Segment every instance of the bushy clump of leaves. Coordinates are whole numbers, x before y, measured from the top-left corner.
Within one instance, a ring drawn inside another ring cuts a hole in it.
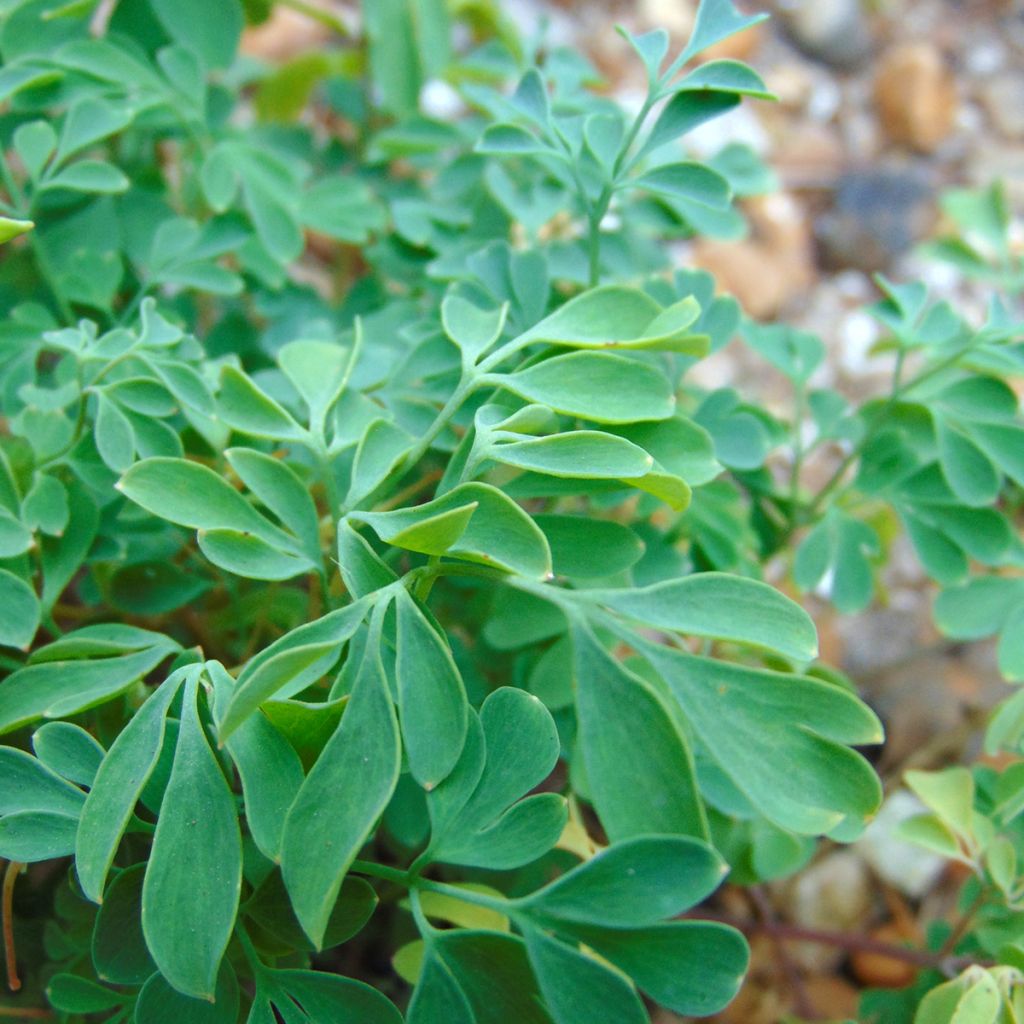
[[[679,143],[692,129],[767,91],[755,71],[735,61],[693,59],[752,22],[725,0],[704,0],[686,49],[671,61],[665,32],[627,37],[647,72],[648,94],[634,115],[594,90],[596,72],[577,54],[519,40],[489,4],[457,4],[471,48],[453,57],[447,5],[426,0],[364,4],[365,37],[270,68],[237,52],[244,21],[266,17],[268,3],[123,0],[115,5],[28,0],[0,6],[2,300],[10,311],[0,328],[0,639],[6,676],[0,684],[0,856],[7,858],[7,904],[21,865],[49,862],[30,876],[33,899],[47,908],[18,921],[19,950],[32,950],[23,1002],[46,998],[63,1020],[236,1022],[644,1022],[645,998],[688,1016],[714,1013],[734,996],[748,961],[743,937],[721,923],[680,917],[731,875],[740,884],[792,873],[812,854],[814,836],[853,839],[880,804],[880,783],[856,747],[881,741],[881,726],[844,678],[817,663],[815,627],[799,605],[757,578],[764,560],[794,549],[795,582],[827,591],[842,609],[864,606],[885,551],[878,517],[900,517],[931,575],[948,586],[1003,586],[1002,575],[965,583],[970,567],[1020,564],[1010,517],[1020,477],[1017,404],[1002,378],[1018,368],[1020,328],[1000,303],[977,329],[915,287],[881,284],[897,367],[891,396],[858,410],[809,385],[821,343],[789,329],[747,323],[706,274],[672,268],[669,241],[744,231],[734,200],[770,185],[770,174],[741,146],[698,164]],[[700,391],[686,371],[741,330],[748,343],[795,382],[794,431],[730,389]],[[417,107],[422,84],[442,72],[460,91],[463,116],[432,119]],[[809,496],[801,473],[808,456],[843,447],[832,483]],[[773,462],[792,436],[792,474],[780,477]]]

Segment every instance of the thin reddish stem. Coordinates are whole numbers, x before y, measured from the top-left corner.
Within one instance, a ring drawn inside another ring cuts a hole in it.
[[[8,987],[10,991],[15,992],[21,988],[21,982],[17,972],[16,953],[13,926],[13,891],[17,875],[24,865],[15,861],[9,861],[4,876],[2,890],[2,924],[5,960]]]

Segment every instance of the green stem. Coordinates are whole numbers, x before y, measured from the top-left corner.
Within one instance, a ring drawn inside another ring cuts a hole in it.
[[[432,891],[457,899],[461,901],[505,914],[509,914],[512,901],[461,888],[457,886],[413,876],[410,872],[363,860],[354,860],[351,870],[355,872],[395,883],[409,890]]]
[[[406,472],[414,467],[430,448],[434,441],[473,390],[478,386],[482,379],[465,371],[459,384],[420,440],[405,456],[401,476],[405,476]],[[372,508],[384,487],[395,483],[394,478],[384,481],[368,494],[358,498],[354,507],[341,510],[346,513],[360,507]]]

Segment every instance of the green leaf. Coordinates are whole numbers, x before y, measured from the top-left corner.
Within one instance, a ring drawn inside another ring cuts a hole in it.
[[[632,181],[633,185],[661,195],[689,200],[714,209],[728,209],[732,198],[732,191],[726,178],[702,164],[686,162],[659,166],[649,170]]]
[[[217,400],[218,416],[231,428],[252,436],[272,439],[301,441],[306,437],[306,433],[283,407],[257,387],[255,383],[242,371],[230,365],[223,368]]]
[[[23,503],[22,518],[25,524],[33,529],[37,528],[48,535],[60,537],[68,526],[70,515],[68,492],[64,485],[55,477],[44,473],[37,473]]]
[[[225,745],[237,768],[242,785],[247,824],[256,845],[266,857],[275,861],[279,859],[286,815],[304,779],[301,762],[293,747],[262,713],[256,712],[247,718],[232,734]]]
[[[688,636],[710,637],[748,645],[776,652],[796,662],[810,661],[817,656],[817,637],[813,622],[800,606],[769,585],[743,577],[709,571],[630,590],[590,590],[585,593],[584,599],[604,606],[653,628],[669,630]]]
[[[225,961],[218,972],[215,993],[209,1000],[192,998],[177,991],[159,973],[150,977],[139,993],[134,1015],[134,1024],[231,1024],[237,1021],[240,1002],[239,988],[235,974],[229,963]]]
[[[918,1008],[913,1024],[997,1024],[1001,1017],[1000,1010],[1003,1000],[998,987],[990,973],[983,968],[974,966],[967,968],[959,977],[938,986],[927,993]]]
[[[239,0],[224,0],[211,7],[200,0],[150,0],[150,6],[162,26],[173,39],[197,55],[208,68],[226,67],[232,63],[244,24],[243,10]]]
[[[230,572],[247,578],[265,580],[286,580],[302,574],[317,571],[318,566],[307,557],[291,550],[284,550],[258,537],[243,531],[227,529],[198,530],[198,544],[204,555],[214,564]]]
[[[478,716],[471,711],[468,730],[461,757],[450,775],[427,795],[433,835],[423,860],[499,869],[518,867],[544,854],[556,843],[566,821],[565,799],[553,793],[544,793],[520,799],[548,776],[558,759],[559,743],[554,721],[539,700],[521,691],[502,686],[486,699]]]
[[[97,142],[121,131],[134,120],[131,108],[88,96],[71,105],[66,114],[54,162],[58,166],[74,155],[92,146]]]
[[[339,398],[347,383],[353,357],[352,349],[333,343],[314,340],[297,340],[284,345],[277,354],[277,359],[282,371],[301,397],[307,408],[311,424],[319,424],[321,430],[327,414]]]
[[[407,1015],[408,1024],[435,1024],[442,1020],[462,1024],[552,1024],[528,961],[524,943],[520,938],[499,932],[460,930],[431,933],[427,943],[427,958]]]
[[[26,811],[10,814],[0,819],[0,856],[10,861],[30,863],[64,857],[73,851],[78,820],[75,816],[53,811]]]
[[[219,764],[205,736],[197,709],[197,686],[193,678],[186,686],[180,729],[170,777],[163,799],[143,888],[142,903],[142,924],[147,946],[164,979],[180,993],[200,999],[214,998],[219,966],[234,927],[242,876],[242,844],[234,799]]]
[[[157,763],[163,743],[167,712],[189,669],[174,673],[137,711],[114,741],[99,767],[92,787],[85,801],[75,845],[76,870],[83,893],[93,902],[102,903],[105,880],[119,843],[141,794]]]
[[[956,496],[968,506],[986,506],[994,503],[999,493],[1002,477],[998,468],[978,445],[944,418],[936,418],[935,427],[939,461],[945,479]]]
[[[53,1007],[62,1012],[78,1014],[94,1013],[113,1009],[127,1002],[131,998],[124,994],[97,984],[86,978],[71,974],[59,973],[51,978],[46,989],[47,998]]]
[[[107,889],[97,915],[91,942],[92,958],[99,978],[104,981],[121,985],[141,985],[155,972],[156,968],[146,946],[141,925],[141,903],[145,864],[137,864],[118,873]]]
[[[0,245],[12,240],[33,230],[35,226],[34,222],[27,220],[21,220],[0,216]]]
[[[28,651],[39,625],[41,614],[40,602],[33,588],[22,579],[5,569],[0,569],[0,606],[5,610],[0,620],[0,645],[15,647]]]
[[[452,771],[462,751],[467,729],[468,705],[462,680],[446,643],[430,624],[405,589],[398,591],[395,603],[397,614],[397,649],[395,670],[402,735],[411,774],[425,790],[432,790]]]
[[[177,645],[167,637],[149,647],[123,656],[75,661],[51,661],[30,665],[16,671],[0,684],[0,732],[6,732],[39,718],[60,718],[69,716],[111,699],[126,690],[153,669],[176,649]]]
[[[367,540],[352,528],[345,519],[338,522],[337,534],[338,542],[338,566],[346,588],[355,599],[363,597],[396,581],[398,577],[375,552]]]
[[[280,460],[249,448],[233,448],[225,451],[225,456],[232,468],[246,486],[300,541],[303,552],[310,561],[318,563],[320,556],[319,523],[316,508],[308,489],[289,466]]]
[[[598,431],[582,430],[526,440],[506,442],[489,446],[486,453],[496,461],[530,471],[565,478],[600,479],[632,478],[644,476],[653,465],[654,459],[640,447],[624,439]]]
[[[116,486],[126,497],[158,517],[179,525],[202,530],[232,530],[251,533],[273,546],[288,546],[287,537],[257,512],[240,493],[212,470],[198,463],[176,458],[155,457],[140,461],[131,467]]]
[[[352,513],[351,517],[366,523],[387,543],[428,554],[445,554],[536,579],[545,579],[551,574],[551,555],[544,535],[530,517],[506,495],[490,485],[476,482],[459,485],[441,497],[412,508],[375,513],[365,512]]]
[[[383,995],[363,982],[326,972],[302,970],[274,970],[266,973],[262,980],[272,983],[272,993],[267,1001],[280,1008],[283,1018],[315,1024],[402,1024],[402,1017],[393,1004]],[[291,1016],[297,1003],[302,1009],[302,1018]]]
[[[61,189],[86,193],[115,194],[126,191],[130,187],[130,182],[126,175],[114,165],[95,160],[80,160],[68,166],[63,170],[47,179],[39,186],[38,191],[43,192]]]
[[[527,913],[531,919],[557,929],[567,923],[614,928],[642,927],[675,917],[706,899],[720,885],[729,869],[710,846],[693,839],[669,835],[643,835],[619,841],[537,891],[512,901],[511,908],[514,914]]]
[[[653,367],[635,360],[602,352],[579,351],[556,356],[509,374],[493,374],[481,379],[507,389],[529,401],[544,404],[559,412],[603,423],[619,423],[665,419],[673,413],[675,400],[666,377]]]
[[[678,85],[683,89],[717,91],[768,99],[776,99],[756,71],[742,62],[730,59],[720,59],[704,62],[684,77]]]
[[[668,52],[670,40],[667,32],[662,28],[658,28],[639,35],[635,35],[619,24],[616,29],[630,44],[640,57],[646,69],[649,83],[653,84],[658,79],[661,66]]]
[[[906,772],[904,778],[909,787],[929,809],[956,832],[965,836],[973,835],[975,785],[973,777],[969,770],[958,765],[938,771],[911,770]]]
[[[589,795],[604,828],[612,842],[649,833],[707,836],[707,826],[696,784],[696,771],[690,747],[664,701],[647,682],[623,668],[602,646],[588,628],[575,627],[572,634],[579,748],[586,774]],[[643,787],[636,786],[636,778],[644,778]],[[628,773],[622,770],[627,762],[632,767]]]
[[[456,294],[448,294],[441,303],[441,317],[444,330],[451,341],[458,346],[470,364],[474,363],[502,336],[509,308],[507,303],[496,309],[484,310]]]
[[[543,514],[535,517],[535,521],[545,534],[552,552],[554,574],[577,579],[590,579],[614,576],[629,569],[644,555],[644,544],[632,530],[616,522],[581,516]]]
[[[178,609],[198,598],[210,588],[210,584],[172,563],[156,561],[146,561],[120,567],[113,572],[109,579],[106,590],[107,599],[113,607],[121,611],[141,615],[157,615]]]
[[[474,148],[476,152],[488,155],[556,155],[556,151],[544,141],[526,129],[513,124],[500,123],[487,126]]]
[[[344,503],[350,508],[372,493],[385,479],[395,471],[404,458],[406,453],[414,444],[412,437],[403,429],[384,419],[376,419],[369,425],[358,446],[352,470],[350,487]]]
[[[8,558],[23,554],[31,548],[34,542],[32,534],[28,528],[4,509],[0,508],[0,558]]]
[[[748,946],[739,932],[724,925],[701,922],[671,922],[638,929],[572,928],[573,934],[603,958],[632,978],[638,987],[659,1004],[679,1014],[690,1016],[708,1016],[721,1010],[734,998],[743,980],[749,961]]]
[[[97,412],[94,427],[94,439],[101,458],[115,472],[123,472],[131,466],[135,457],[136,441],[134,431],[129,420],[114,401],[103,392],[96,394]]]
[[[707,352],[707,338],[688,331],[700,315],[700,308],[695,299],[689,297],[665,309],[647,294],[637,289],[616,285],[607,285],[591,289],[570,300],[515,339],[516,348],[538,342],[583,349],[661,350],[701,356]]]
[[[524,934],[530,962],[546,1002],[557,1024],[575,1024],[584,1019],[590,1024],[648,1024],[649,1018],[640,997],[621,974],[605,966],[592,956],[534,929],[527,929]]]
[[[79,726],[66,722],[51,722],[44,725],[34,732],[32,739],[33,749],[40,761],[53,771],[74,783],[92,787],[96,774],[105,754],[103,747],[87,732]]]
[[[750,16],[743,15],[730,0],[701,0],[691,35],[686,47],[678,62],[680,65],[719,42],[764,20],[768,15],[762,14]]]
[[[278,939],[295,948],[310,951],[314,949],[295,917],[288,894],[279,871],[273,871],[246,904],[245,913]],[[338,899],[334,906],[325,932],[324,949],[332,948],[346,941],[361,931],[372,915],[379,901],[372,885],[360,878],[350,875],[343,882]]]
[[[51,124],[44,119],[21,124],[15,131],[13,137],[13,144],[31,180],[36,181],[57,147],[57,135]]]
[[[397,783],[400,765],[400,746],[398,726],[379,650],[381,612],[378,612],[342,721],[302,785],[286,819],[282,849],[282,872],[298,920],[317,948],[321,948],[329,917],[345,874],[388,803]],[[344,790],[346,799],[340,804],[335,797]],[[324,815],[325,807],[332,807],[330,815]]]
[[[793,568],[794,582],[804,591],[814,589],[827,580],[828,596],[840,611],[850,613],[861,610],[869,604],[874,592],[874,577],[872,561],[879,554],[880,542],[877,534],[871,526],[847,515],[837,508],[831,508],[819,523],[814,526],[797,548]]]
[[[237,727],[264,702],[275,696],[280,699],[297,694],[328,672],[338,660],[344,645],[356,631],[366,616],[369,606],[364,600],[331,612],[319,619],[303,625],[280,638],[249,661],[238,677],[235,689],[218,725],[219,740],[223,744]]]
[[[641,150],[641,154],[651,152],[692,131],[704,123],[730,111],[739,105],[740,97],[732,93],[713,91],[681,91],[675,93],[659,114]]]
[[[63,814],[77,818],[80,813],[84,798],[80,790],[63,779],[41,761],[27,753],[16,748],[1,746],[0,751],[0,768],[4,781],[4,792],[0,798],[0,815],[6,816],[27,811],[42,811]]]
[[[819,834],[829,830],[848,815],[864,819],[873,815],[882,800],[878,780],[868,763],[848,746],[881,743],[883,731],[875,715],[850,692],[820,680],[744,667],[681,653],[632,635],[632,642],[665,681],[701,744],[701,749],[766,818],[783,828],[803,834]]]

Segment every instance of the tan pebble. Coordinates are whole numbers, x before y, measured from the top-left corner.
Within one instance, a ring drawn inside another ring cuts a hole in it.
[[[883,129],[890,140],[925,153],[933,152],[950,134],[954,126],[957,108],[957,91],[954,77],[938,49],[928,42],[911,42],[891,48],[883,57],[874,82],[874,101]]]

